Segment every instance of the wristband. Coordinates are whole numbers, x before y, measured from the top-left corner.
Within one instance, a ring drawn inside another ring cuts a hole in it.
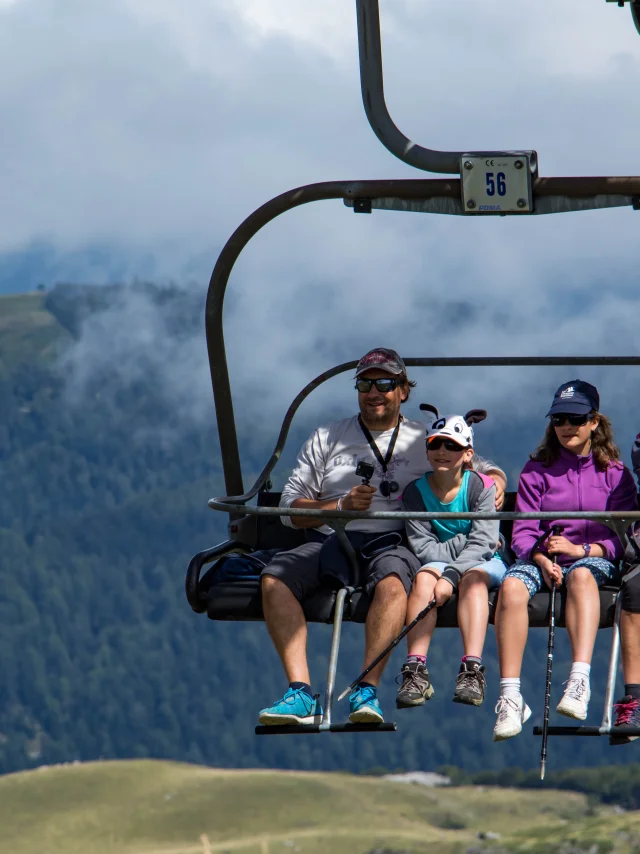
[[[337,502],[337,507],[335,508],[339,511],[342,511],[342,504],[343,498],[346,496],[340,496],[340,497]]]
[[[591,546],[588,542],[583,544],[584,556],[585,558],[589,557],[591,550]]]

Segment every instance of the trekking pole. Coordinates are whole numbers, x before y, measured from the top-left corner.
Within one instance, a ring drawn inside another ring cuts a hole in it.
[[[388,655],[400,642],[436,605],[436,601],[434,598],[415,618],[410,624],[405,627],[402,631],[388,646],[383,652],[379,654],[376,658],[338,697],[338,701],[342,700],[347,694],[354,690],[358,683]]]
[[[556,581],[552,579],[548,649],[545,693],[540,772],[540,779],[544,781],[546,765],[550,703],[552,669],[554,645],[555,621],[555,611]],[[563,530],[562,526],[556,525],[552,525],[551,532],[553,536],[558,536]],[[557,557],[554,553],[552,560],[553,564],[557,565]]]

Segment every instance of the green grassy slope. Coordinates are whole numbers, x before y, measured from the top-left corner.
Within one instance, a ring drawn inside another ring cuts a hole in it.
[[[36,292],[16,295],[0,295],[0,376],[7,373],[21,363],[32,363],[36,361],[53,359],[59,346],[69,340],[70,336],[44,306],[45,294]]]
[[[568,792],[460,787],[431,789],[373,778],[339,774],[262,771],[228,771],[166,762],[136,761],[51,767],[0,777],[0,852],[13,854],[90,852],[94,854],[184,854],[191,852],[253,851],[268,854],[292,852],[354,854],[382,847],[412,851],[464,852],[472,845],[485,845],[478,840],[478,832],[500,833],[501,850],[554,851],[570,841],[588,846],[600,844],[599,850],[638,850],[627,847],[640,839],[640,813],[617,814],[611,809],[593,810],[583,796]]]

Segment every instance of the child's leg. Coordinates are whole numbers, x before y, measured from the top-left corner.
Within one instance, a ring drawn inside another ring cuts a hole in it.
[[[497,718],[493,734],[494,742],[510,738],[521,732],[523,723],[530,717],[531,711],[524,701],[520,691],[520,674],[528,630],[528,604],[530,597],[540,590],[543,584],[542,574],[535,564],[517,563],[507,570],[500,590],[496,611],[495,624],[501,674],[500,695],[496,708]]]
[[[490,577],[482,568],[478,567],[464,573],[458,588],[458,622],[462,636],[464,655],[481,660],[488,623],[489,614],[488,591],[491,581]]]
[[[517,564],[508,571],[499,593],[495,617],[495,625],[501,678],[520,678],[521,667],[528,634],[528,605],[532,592],[524,579],[519,575],[510,573],[520,566]]]
[[[420,571],[417,575],[408,600],[406,622],[407,626],[426,607],[433,598],[433,593],[441,572],[440,568],[431,567]],[[435,608],[421,620],[407,636],[408,655],[426,657],[437,619],[437,609]]]
[[[600,619],[600,601],[597,583],[590,569],[585,566],[578,566],[566,575],[567,592],[566,613],[566,625],[572,648],[572,660],[590,664]]]
[[[434,693],[426,663],[426,657],[437,618],[437,612],[435,608],[424,617],[407,636],[408,655],[397,681],[401,683],[396,696],[396,706],[400,709],[423,705]],[[433,598],[434,589],[440,574],[447,564],[439,563],[420,571],[416,577],[408,602],[406,619],[408,624],[426,607]]]
[[[603,558],[585,558],[566,569],[565,578],[567,586],[566,623],[572,649],[572,666],[564,694],[556,709],[560,713],[579,720],[586,720],[590,693],[590,666],[600,618],[600,603],[598,586],[607,582],[615,571],[613,565]]]
[[[458,620],[463,642],[464,652],[452,701],[477,706],[481,705],[484,699],[486,686],[485,669],[482,663],[482,653],[488,624],[489,610],[488,591],[490,587],[499,585],[507,568],[500,559],[494,559],[464,573],[459,585],[458,596]]]

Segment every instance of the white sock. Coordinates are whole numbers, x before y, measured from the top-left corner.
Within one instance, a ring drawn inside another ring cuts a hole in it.
[[[522,699],[520,690],[521,684],[520,678],[500,678],[500,696],[507,697],[517,700],[521,700]]]
[[[583,662],[574,662],[572,665],[569,678],[579,677],[583,677],[589,682],[590,676],[591,665],[587,663]]]

